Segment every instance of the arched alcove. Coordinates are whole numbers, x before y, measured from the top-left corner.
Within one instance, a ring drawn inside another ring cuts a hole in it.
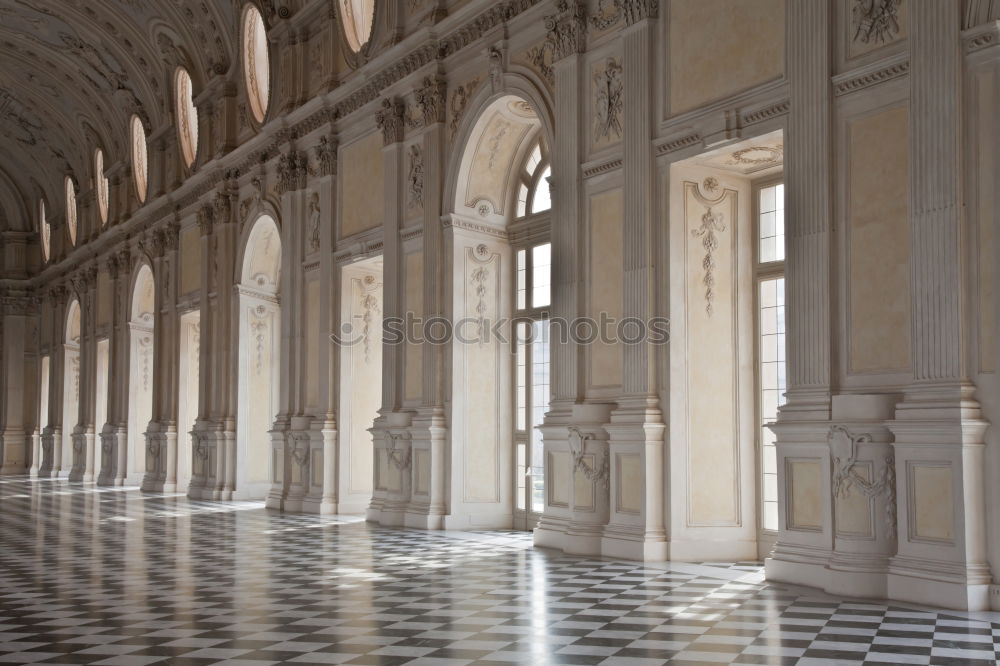
[[[234,499],[264,499],[272,482],[283,473],[280,456],[273,454],[269,433],[279,408],[280,374],[281,316],[279,297],[281,256],[280,231],[273,217],[263,215],[253,223],[243,249],[238,290],[239,341],[236,476]]]
[[[72,299],[67,309],[65,329],[63,368],[63,410],[61,440],[56,443],[55,462],[54,468],[60,477],[68,476],[73,464],[73,446],[72,439],[73,429],[77,425],[79,414],[80,376],[81,307],[78,300]]]
[[[137,485],[141,483],[146,472],[145,432],[152,418],[154,369],[155,303],[155,285],[153,273],[148,264],[143,263],[138,270],[133,283],[129,312],[129,389],[128,412],[128,440],[125,473],[125,485]]]
[[[543,490],[541,437],[532,427],[539,424],[548,402],[547,301],[526,309],[520,299],[534,275],[550,270],[551,260],[540,261],[533,274],[530,259],[541,244],[551,257],[548,242],[548,123],[533,103],[519,93],[490,96],[485,91],[459,132],[447,185],[451,205],[449,230],[446,234],[448,260],[455,266],[450,298],[457,335],[451,349],[451,411],[449,415],[451,447],[451,511],[456,527],[474,524],[530,528],[540,511],[532,511],[531,496]],[[527,343],[508,336],[498,340],[488,331],[495,321],[509,320],[514,314],[539,321],[513,330],[528,335]],[[536,405],[530,404],[532,375],[538,375]],[[512,233],[516,228],[533,229],[529,234]],[[536,200],[538,210],[529,215]],[[532,238],[512,242],[511,238]]]

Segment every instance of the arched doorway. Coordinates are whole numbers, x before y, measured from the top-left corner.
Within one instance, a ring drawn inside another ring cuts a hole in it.
[[[129,323],[129,383],[127,447],[125,485],[140,485],[146,472],[146,459],[145,432],[152,417],[153,397],[155,283],[150,266],[143,264],[138,272],[133,287]]]
[[[245,245],[238,289],[239,343],[236,472],[234,499],[264,499],[273,481],[283,473],[280,454],[272,453],[270,430],[279,410],[280,378],[281,313],[279,299],[281,252],[280,232],[274,218],[264,214],[254,223]]]
[[[544,456],[538,427],[548,406],[548,312],[551,300],[551,251],[549,243],[549,142],[546,126],[534,103],[511,93],[485,101],[463,135],[458,167],[450,182],[454,195],[451,222],[445,235],[447,259],[454,267],[450,298],[456,337],[451,349],[451,504],[456,527],[478,525],[531,529],[541,511],[540,497],[544,490]],[[517,318],[522,323],[498,328],[507,336],[499,340],[490,329],[495,322]]]
[[[72,469],[74,455],[72,436],[79,417],[80,375],[81,308],[78,301],[74,299],[70,302],[67,312],[64,347],[63,415],[61,436],[56,445],[55,460],[56,476],[67,477]]]

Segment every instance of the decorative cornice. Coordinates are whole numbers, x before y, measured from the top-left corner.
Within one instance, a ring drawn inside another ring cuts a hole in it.
[[[443,229],[455,228],[475,233],[488,235],[497,238],[507,240],[508,234],[506,230],[487,225],[466,220],[456,216],[446,216],[442,219]]]
[[[621,168],[623,163],[622,158],[618,157],[591,166],[585,166],[583,172],[584,178],[588,178],[613,171]]]
[[[963,31],[962,38],[965,54],[971,54],[983,50],[996,45],[1000,43],[1000,21],[995,20]]]
[[[662,155],[696,145],[700,144],[702,140],[701,136],[697,132],[672,139],[660,144],[656,148],[657,155]]]
[[[741,122],[744,127],[762,122],[780,116],[787,115],[790,108],[790,103],[787,99],[757,110],[751,111],[741,114]]]
[[[854,92],[904,76],[909,72],[909,61],[905,53],[888,61],[884,60],[872,65],[859,68],[833,78],[834,90],[834,95],[838,96]]]

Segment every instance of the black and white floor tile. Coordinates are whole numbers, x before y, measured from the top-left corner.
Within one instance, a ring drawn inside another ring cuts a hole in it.
[[[764,582],[760,563],[644,564],[573,557],[532,549],[529,533],[505,532],[434,533],[373,527],[356,518],[285,515],[265,510],[260,503],[198,503],[177,495],[144,495],[134,489],[85,488],[51,480],[0,480],[0,663],[135,665],[398,664],[675,664],[883,664],[994,665],[1000,657],[1000,614],[953,613],[836,599],[816,592]]]

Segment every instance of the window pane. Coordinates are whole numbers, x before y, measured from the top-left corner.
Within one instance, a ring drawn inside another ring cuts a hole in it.
[[[763,188],[759,192],[759,217],[758,221],[759,261],[765,263],[784,260],[785,255],[784,240],[784,188],[782,184]]]
[[[549,323],[546,319],[533,322],[532,363],[531,457],[532,477],[532,511],[541,513],[544,509],[544,452],[541,433],[537,428],[542,422],[549,403],[550,372],[549,355]]]
[[[542,307],[550,305],[551,301],[551,244],[544,244],[532,248],[532,267],[533,271],[532,280],[532,307]]]
[[[784,403],[786,386],[784,307],[784,278],[772,278],[759,282],[759,356],[758,360],[760,383],[758,400],[760,419],[760,440],[762,504],[762,528],[769,530],[778,530],[777,493],[777,467],[774,435],[766,425],[777,418],[779,406]]]
[[[536,213],[551,209],[551,199],[548,178],[551,174],[551,167],[546,167],[536,186],[531,207],[531,212]]]
[[[516,427],[517,431],[526,431],[527,420],[526,416],[527,404],[527,346],[528,324],[523,322],[518,324],[516,344]]]
[[[519,440],[516,444],[516,508],[523,511],[525,509],[526,499],[525,485],[526,481],[526,443]]]
[[[526,250],[521,249],[517,253],[516,302],[517,309],[523,309],[527,307],[526,299],[527,297],[527,279]]]

